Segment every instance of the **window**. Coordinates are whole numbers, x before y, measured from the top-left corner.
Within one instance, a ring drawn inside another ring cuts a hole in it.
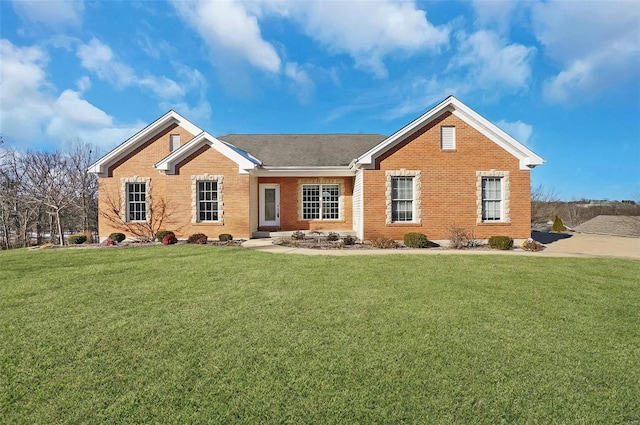
[[[482,177],[482,221],[502,221],[502,177]]]
[[[456,148],[455,131],[455,127],[451,126],[442,126],[441,129],[441,150],[455,150]]]
[[[339,209],[340,187],[338,184],[322,184],[318,185],[302,185],[302,196],[303,200],[302,205],[302,218],[305,220],[332,220],[339,219]]]
[[[219,221],[219,213],[218,206],[219,202],[218,189],[218,181],[197,181],[197,207],[198,221]]]
[[[413,221],[413,195],[414,177],[393,177],[391,181],[392,185],[391,196],[392,222],[409,222]]]
[[[180,135],[176,134],[171,134],[170,137],[170,151],[172,152],[176,149],[180,147]]]
[[[146,221],[146,183],[127,183],[127,221]]]

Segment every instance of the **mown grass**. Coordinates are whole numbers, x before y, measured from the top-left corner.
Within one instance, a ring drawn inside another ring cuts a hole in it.
[[[240,248],[180,246],[125,249],[20,251],[0,252],[0,423],[289,423],[293,424],[394,423],[594,423],[637,424],[640,420],[640,262],[623,260],[497,256],[409,256],[315,257],[264,254]]]

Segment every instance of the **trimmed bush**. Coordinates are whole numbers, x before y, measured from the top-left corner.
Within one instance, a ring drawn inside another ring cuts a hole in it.
[[[178,241],[174,233],[172,232],[166,234],[165,235],[162,239],[162,244],[165,245],[176,244]]]
[[[511,249],[513,245],[513,239],[508,236],[491,236],[488,241],[490,246],[492,249],[507,250]]]
[[[173,234],[175,235],[173,231],[167,230],[159,230],[156,234],[156,240],[159,241],[163,241],[165,236],[168,234]]]
[[[563,223],[562,219],[557,215],[556,214],[552,227],[552,231],[555,232],[563,232],[567,230],[566,226]]]
[[[231,234],[223,233],[224,234],[220,234],[218,238],[221,242],[231,241],[233,240],[233,236]]]
[[[394,240],[386,237],[381,237],[371,240],[371,245],[376,248],[383,249],[395,249],[399,247],[398,243]]]
[[[357,240],[354,236],[348,235],[347,235],[342,238],[342,241],[345,246],[346,245],[355,245],[355,244]]]
[[[429,245],[428,237],[424,234],[416,232],[411,232],[404,235],[403,241],[405,246],[412,248],[427,248]]]
[[[112,239],[109,238],[104,241],[104,246],[107,247],[116,245],[116,242]]]
[[[291,238],[295,240],[303,240],[305,239],[305,235],[304,232],[300,231],[296,231],[292,233]]]
[[[126,238],[126,236],[122,233],[121,233],[116,232],[109,235],[108,239],[110,239],[117,243],[119,243],[125,240]]]
[[[327,236],[327,241],[336,241],[340,240],[340,236],[338,233],[334,232],[329,232]]]
[[[74,235],[69,235],[67,238],[68,243],[71,244],[82,244],[87,241],[87,236],[83,234],[72,234]]]
[[[208,240],[208,236],[202,233],[197,233],[192,235],[187,239],[187,243],[194,244],[207,244]]]
[[[520,244],[521,248],[527,251],[534,251],[532,252],[542,251],[545,247],[545,246],[531,238],[530,238],[526,240],[525,240]]]

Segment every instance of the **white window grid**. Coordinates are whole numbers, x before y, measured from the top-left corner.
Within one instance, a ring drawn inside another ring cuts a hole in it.
[[[218,203],[219,199],[218,192],[218,181],[197,181],[198,211],[198,217],[199,221],[218,221],[219,217],[219,212]]]
[[[146,221],[146,183],[127,183],[127,218],[129,222]]]
[[[409,222],[413,221],[414,177],[392,177],[391,199],[392,205],[392,222]]]
[[[339,208],[340,188],[338,184],[322,184],[308,185],[306,184],[302,186],[302,218],[305,220],[335,220],[339,219]]]
[[[482,177],[482,221],[502,221],[502,177]]]

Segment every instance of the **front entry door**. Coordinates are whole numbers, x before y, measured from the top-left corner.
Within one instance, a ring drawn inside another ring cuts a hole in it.
[[[259,184],[260,198],[260,216],[259,225],[267,227],[280,227],[280,192],[278,184]]]

